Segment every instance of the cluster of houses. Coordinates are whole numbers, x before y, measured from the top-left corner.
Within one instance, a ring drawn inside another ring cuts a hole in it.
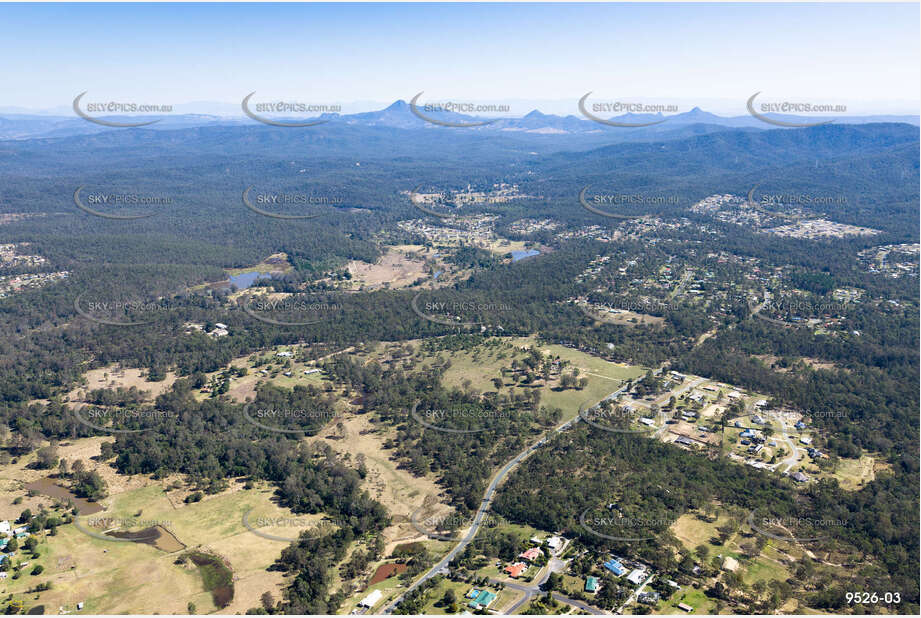
[[[616,577],[622,577],[627,581],[635,586],[642,586],[649,574],[648,569],[640,565],[631,569],[627,567],[616,557],[611,557],[601,565]],[[653,589],[649,589],[639,593],[637,599],[640,603],[655,606],[661,598],[659,592]],[[587,576],[584,587],[585,592],[593,594],[597,592],[600,586],[599,578],[595,576]],[[681,587],[669,579],[668,584],[676,589]]]
[[[10,522],[6,520],[0,520],[0,549],[4,548],[9,542],[10,538],[23,539],[29,536],[28,526],[24,525],[14,528]]]
[[[14,551],[7,551],[7,547],[11,539],[14,538],[21,540],[30,536],[28,526],[24,525],[13,528],[13,526],[8,520],[0,520],[0,552],[4,557],[8,557],[12,559],[16,552]],[[8,575],[6,571],[0,571],[0,579],[6,579]]]
[[[512,578],[518,578],[526,571],[529,565],[535,561],[539,557],[543,555],[543,551],[537,547],[532,547],[519,554],[520,560],[510,564],[504,568],[504,572]]]
[[[645,580],[647,573],[645,569],[641,568],[636,568],[627,573],[627,568],[616,558],[613,557],[603,563],[603,567],[618,577],[626,575],[626,580],[635,585],[639,585]]]
[[[503,570],[510,578],[518,578],[527,570],[528,566],[534,563],[545,552],[539,547],[535,546],[527,549],[518,555],[519,560],[508,565]],[[565,546],[566,542],[562,537],[554,535],[546,539],[541,539],[537,537],[532,537],[530,541],[539,545],[546,545],[552,554],[556,554]]]

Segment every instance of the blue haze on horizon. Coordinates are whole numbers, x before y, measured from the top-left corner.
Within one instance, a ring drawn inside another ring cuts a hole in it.
[[[344,113],[374,109],[425,90],[427,99],[512,103],[511,115],[520,115],[536,107],[549,113],[577,113],[574,101],[590,90],[609,99],[678,104],[683,112],[695,105],[722,115],[745,115],[745,100],[758,90],[775,99],[848,105],[848,114],[917,114],[921,77],[919,70],[919,4],[911,4],[247,4],[0,4],[3,91],[0,111],[50,110],[67,114],[74,96],[87,90],[94,99],[176,105],[199,102],[202,113],[212,113],[221,106],[238,109],[240,98],[255,90],[263,99],[342,104]]]

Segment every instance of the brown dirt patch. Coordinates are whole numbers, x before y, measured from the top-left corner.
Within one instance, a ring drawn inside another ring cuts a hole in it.
[[[348,269],[352,277],[352,281],[359,284],[363,289],[388,288],[393,289],[405,287],[426,276],[423,268],[425,262],[412,254],[404,253],[391,248],[374,264],[358,261],[353,261],[348,264]]]
[[[379,566],[369,581],[369,585],[373,585],[401,573],[405,572],[408,568],[406,564],[396,563],[387,563]]]
[[[83,402],[86,393],[96,389],[115,389],[119,387],[128,388],[134,386],[140,391],[146,391],[150,394],[144,399],[151,402],[159,395],[169,389],[175,381],[177,377],[174,372],[167,372],[165,380],[157,382],[149,382],[146,378],[146,371],[138,368],[122,368],[114,364],[108,366],[87,371],[84,375],[87,383],[71,390],[67,397],[71,404]]]

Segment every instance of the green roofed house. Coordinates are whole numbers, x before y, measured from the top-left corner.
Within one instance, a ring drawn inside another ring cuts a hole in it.
[[[468,606],[474,609],[485,609],[496,599],[497,595],[487,590],[481,590],[476,598],[469,602]]]
[[[593,576],[587,576],[584,588],[586,592],[593,593],[597,591],[598,587],[598,578]]]

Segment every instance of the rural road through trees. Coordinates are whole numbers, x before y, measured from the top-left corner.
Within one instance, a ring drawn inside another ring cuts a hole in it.
[[[544,434],[540,439],[521,452],[503,466],[495,476],[485,492],[484,497],[468,532],[448,554],[431,568],[425,575],[415,582],[402,594],[395,599],[382,610],[383,614],[388,614],[411,592],[446,568],[450,562],[454,560],[475,537],[490,506],[497,487],[503,481],[510,471],[540,446],[547,434]],[[567,426],[572,421],[568,421],[555,429],[558,431]]]
[[[488,511],[497,487],[504,480],[514,467],[520,463],[536,450],[552,432],[558,433],[567,429],[574,423],[579,421],[581,417],[577,416],[544,433],[538,440],[519,453],[511,460],[505,464],[493,478],[486,491],[470,528],[468,532],[449,553],[402,593],[383,608],[380,613],[389,615],[404,600],[406,596],[424,583],[444,570],[465,548],[475,537]],[[631,383],[627,381],[618,389],[603,399],[610,399],[625,391]],[[599,611],[589,606],[581,607],[580,602],[572,600],[563,601],[595,614]],[[657,376],[662,370],[661,366],[654,372]],[[564,598],[558,595],[561,601]]]

